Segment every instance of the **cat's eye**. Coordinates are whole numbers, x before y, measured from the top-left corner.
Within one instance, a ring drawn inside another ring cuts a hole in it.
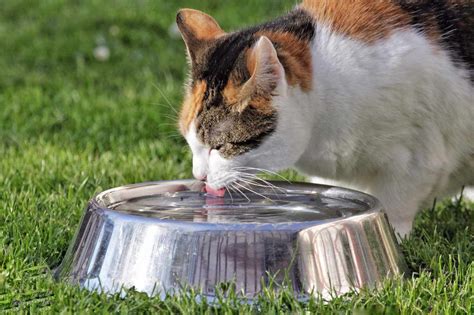
[[[211,148],[211,149],[219,151],[222,149],[223,145],[222,144],[220,145],[216,145]]]

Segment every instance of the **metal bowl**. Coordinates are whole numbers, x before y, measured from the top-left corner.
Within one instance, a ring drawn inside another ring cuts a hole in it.
[[[318,292],[326,298],[366,286],[373,287],[387,277],[405,273],[406,266],[392,231],[378,201],[372,196],[342,188],[302,183],[268,182],[251,188],[254,192],[244,191],[226,194],[224,198],[210,196],[203,192],[204,184],[193,180],[177,180],[130,185],[105,191],[90,201],[79,229],[61,265],[56,272],[56,277],[92,290],[113,293],[132,287],[149,295],[175,293],[186,285],[201,290],[202,294],[212,298],[219,283],[234,282],[238,291],[243,293],[243,297],[251,299],[270,281],[278,282],[290,281],[296,295],[303,298]]]

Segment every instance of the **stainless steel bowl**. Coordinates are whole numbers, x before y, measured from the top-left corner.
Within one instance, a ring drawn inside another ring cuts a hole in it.
[[[203,183],[191,180],[178,180],[130,185],[105,191],[90,201],[77,234],[56,274],[58,278],[77,284],[87,289],[113,293],[133,287],[150,295],[172,293],[186,285],[202,290],[202,294],[212,298],[219,283],[234,281],[238,291],[244,292],[243,297],[252,299],[269,281],[291,281],[295,294],[303,298],[318,291],[326,298],[366,286],[374,287],[386,277],[405,273],[406,267],[392,231],[378,201],[374,197],[355,191],[334,187],[302,183],[271,182],[268,187],[252,186],[252,192],[226,193],[224,198],[213,197],[203,193]]]

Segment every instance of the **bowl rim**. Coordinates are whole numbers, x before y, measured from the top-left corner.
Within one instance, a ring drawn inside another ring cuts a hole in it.
[[[255,222],[220,222],[216,223],[206,222],[194,222],[156,217],[145,212],[136,212],[116,210],[109,206],[121,201],[118,199],[110,199],[124,192],[138,190],[141,188],[149,186],[155,187],[160,186],[165,186],[170,184],[191,186],[196,185],[203,186],[204,182],[192,179],[178,179],[176,180],[149,181],[119,186],[102,191],[89,200],[88,205],[88,211],[100,211],[105,213],[110,216],[124,216],[132,220],[140,220],[140,218],[149,222],[152,220],[154,224],[158,223],[177,225],[188,228],[193,227],[197,229],[208,228],[215,229],[216,227],[233,226],[239,229],[245,230],[250,229],[291,229],[295,228],[300,229],[306,226],[311,226],[349,219],[376,213],[384,213],[383,207],[380,201],[375,197],[369,194],[352,189],[336,186],[295,181],[289,182],[274,180],[269,180],[269,182],[277,186],[284,187],[290,187],[294,186],[296,191],[306,188],[313,191],[313,193],[325,193],[327,197],[342,198],[346,198],[353,201],[365,203],[369,208],[366,210],[362,210],[345,217],[330,218],[318,220],[312,220],[297,222],[279,222],[275,223]],[[139,197],[148,195],[144,194]],[[120,198],[123,200],[127,198]]]

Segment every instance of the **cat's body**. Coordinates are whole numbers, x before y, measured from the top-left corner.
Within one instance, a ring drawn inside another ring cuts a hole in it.
[[[188,48],[192,66],[191,82],[182,112],[180,126],[193,152],[193,170],[196,177],[205,178],[214,189],[230,185],[240,178],[238,170],[247,167],[274,170],[294,167],[306,174],[336,181],[339,185],[348,186],[375,194],[384,204],[391,222],[401,235],[409,233],[416,210],[433,202],[434,198],[458,192],[462,186],[474,184],[474,129],[473,46],[474,26],[473,5],[466,1],[404,2],[369,0],[326,1],[308,0],[287,15],[274,21],[239,32],[225,34],[211,17],[192,10],[183,10],[178,16],[178,23]]]

